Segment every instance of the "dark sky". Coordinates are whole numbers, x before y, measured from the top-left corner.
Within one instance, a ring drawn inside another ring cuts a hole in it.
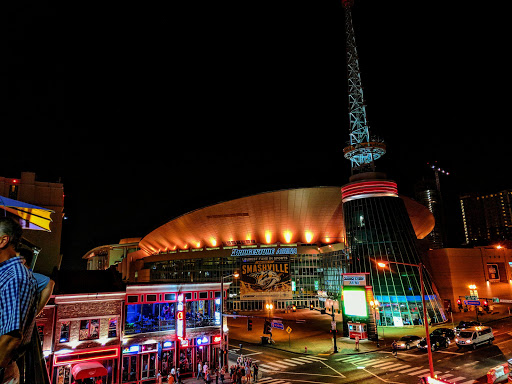
[[[109,2],[20,1],[4,14],[6,43],[2,63],[2,89],[6,98],[0,118],[3,160],[0,167],[1,176],[18,177],[20,171],[35,171],[40,181],[64,182],[66,219],[63,239],[64,267],[82,268],[80,257],[94,246],[118,242],[119,238],[142,236],[171,219],[196,208],[254,193],[285,188],[345,184],[349,176],[349,162],[343,159],[342,150],[348,139],[347,93],[344,14],[339,0],[277,1],[238,1]],[[436,160],[452,174],[442,180],[442,189],[451,205],[449,216],[458,217],[457,196],[466,191],[492,192],[512,187],[509,168],[511,133],[509,125],[510,79],[507,59],[505,5],[470,2],[375,1],[356,0],[353,12],[370,131],[386,140],[389,152],[376,165],[399,183],[401,192],[412,197],[414,183],[426,172],[425,162]]]

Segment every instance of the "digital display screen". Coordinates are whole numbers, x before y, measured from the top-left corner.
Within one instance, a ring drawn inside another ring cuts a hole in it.
[[[345,313],[347,315],[363,317],[368,317],[367,307],[366,294],[365,290],[351,290],[343,289],[343,301]]]

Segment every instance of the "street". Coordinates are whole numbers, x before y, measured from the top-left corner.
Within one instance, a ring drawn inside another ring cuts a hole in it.
[[[302,383],[400,383],[407,384],[418,383],[418,379],[429,374],[427,353],[414,348],[408,351],[402,349],[395,358],[388,344],[366,352],[361,352],[342,350],[346,353],[299,353],[253,343],[248,344],[241,340],[231,339],[230,364],[234,363],[240,352],[239,343],[243,344],[242,353],[259,364],[260,370],[259,382],[271,384]],[[505,362],[512,357],[512,332],[510,317],[488,323],[493,329],[495,339],[493,345],[480,345],[476,350],[458,349],[453,339],[449,348],[434,352],[434,371],[438,376],[459,384],[487,383],[486,373],[489,369]]]

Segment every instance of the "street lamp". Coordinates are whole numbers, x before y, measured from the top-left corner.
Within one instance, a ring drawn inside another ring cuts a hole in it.
[[[423,271],[424,265],[420,262],[419,264],[405,263],[393,261],[383,262],[381,261],[376,263],[380,268],[385,267],[387,263],[391,263],[411,266],[418,267],[419,271],[421,291],[421,296],[423,311],[423,322],[425,327],[427,347],[428,357],[429,361],[430,375],[434,379],[434,372],[433,361],[429,331],[427,315],[426,308],[424,288],[423,279]]]
[[[333,336],[333,351],[334,353],[338,353],[336,338],[337,334],[337,331],[335,319],[335,308],[336,310],[340,307],[337,300],[330,299],[326,299],[325,304],[326,307],[331,307],[331,313],[332,318],[331,325],[331,329]]]
[[[224,309],[224,288],[223,290],[224,283],[224,279],[231,277],[235,278],[239,278],[239,273],[235,271],[234,273],[226,276],[221,276],[221,290],[220,313],[220,322],[221,340],[219,358],[219,369],[223,368],[224,363],[223,358],[224,346],[225,342],[224,337],[224,323],[223,319]]]
[[[270,320],[270,313],[273,308],[273,304],[270,303],[269,305],[267,302],[266,306],[265,306],[268,312],[269,322]]]

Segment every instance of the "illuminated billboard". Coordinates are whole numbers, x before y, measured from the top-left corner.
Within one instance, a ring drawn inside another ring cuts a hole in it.
[[[366,293],[365,289],[348,289],[344,288],[343,291],[343,297],[344,313],[349,316],[368,317],[367,304]]]

